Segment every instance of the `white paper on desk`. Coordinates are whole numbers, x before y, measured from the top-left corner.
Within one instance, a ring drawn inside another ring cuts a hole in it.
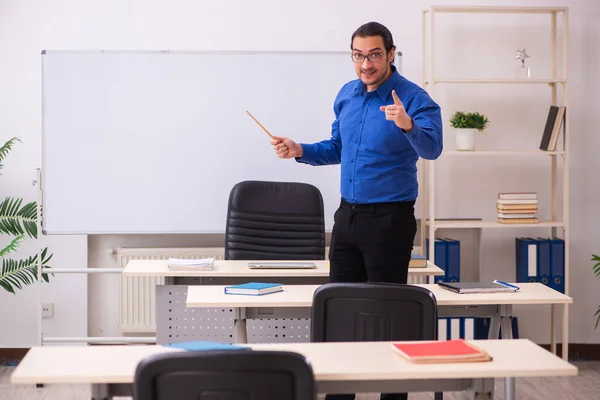
[[[214,263],[215,258],[193,259],[188,259],[168,258],[168,266],[170,270],[212,270]]]

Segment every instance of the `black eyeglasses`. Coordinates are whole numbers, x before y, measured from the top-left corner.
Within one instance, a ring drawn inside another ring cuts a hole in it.
[[[376,53],[371,53],[366,56],[360,53],[353,53],[351,56],[352,60],[356,63],[363,63],[366,57],[370,62],[375,62],[380,61],[383,56],[387,52],[374,52]]]

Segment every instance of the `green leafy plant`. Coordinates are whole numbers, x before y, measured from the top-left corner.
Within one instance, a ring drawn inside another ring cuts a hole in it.
[[[0,250],[1,265],[0,274],[0,286],[10,293],[16,294],[15,289],[20,289],[24,286],[34,283],[38,277],[38,258],[41,258],[42,267],[50,268],[48,264],[53,254],[48,254],[48,249],[44,248],[40,253],[17,260],[7,257],[12,253],[16,251],[21,243],[27,238],[36,239],[38,234],[37,223],[37,202],[30,202],[22,206],[23,198],[6,197],[0,204],[0,233],[13,236],[9,244]],[[0,148],[0,169],[4,167],[2,163],[14,145],[21,140],[13,137]],[[47,273],[43,273],[42,277],[46,282],[50,281]]]
[[[489,121],[487,117],[483,115],[478,112],[468,112],[456,111],[451,117],[449,122],[453,128],[467,128],[476,129],[481,132],[489,126]]]
[[[594,274],[595,274],[597,278],[600,278],[600,256],[593,254],[592,253],[592,258],[591,260],[596,262],[593,267]],[[598,306],[598,308],[595,313],[596,321],[595,328],[596,330],[600,322],[600,306]]]

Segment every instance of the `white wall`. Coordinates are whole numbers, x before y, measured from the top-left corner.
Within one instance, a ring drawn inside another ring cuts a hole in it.
[[[40,50],[45,49],[61,50],[95,49],[152,50],[161,49],[184,50],[348,50],[350,35],[359,25],[370,20],[380,21],[391,29],[398,47],[403,53],[404,76],[418,82],[421,77],[421,10],[430,4],[424,1],[406,2],[377,0],[370,3],[354,0],[310,0],[293,3],[274,0],[223,0],[218,2],[174,1],[109,1],[101,2],[14,0],[0,3],[0,101],[0,130],[4,137],[20,136],[24,142],[12,154],[3,173],[0,194],[22,196],[34,201],[36,193],[31,181],[41,164],[40,103]],[[570,6],[570,119],[572,136],[571,147],[571,292],[575,302],[571,309],[571,343],[600,343],[600,331],[593,330],[593,313],[600,300],[600,283],[591,272],[590,253],[600,252],[600,228],[594,223],[600,216],[595,205],[600,194],[594,173],[600,166],[595,150],[600,144],[595,128],[600,125],[600,115],[596,111],[600,58],[597,45],[600,29],[592,25],[599,20],[600,7],[595,0],[534,1],[530,0],[508,4]],[[526,170],[509,160],[456,160],[442,171],[438,193],[445,192],[445,200],[437,203],[442,216],[477,216],[493,219],[494,206],[489,197],[506,187],[520,189],[538,188],[541,195],[547,192],[545,169],[537,163],[525,161]],[[488,132],[478,138],[480,148],[493,147],[535,146],[540,139],[543,114],[539,109],[547,106],[549,89],[542,88],[532,94],[475,89],[457,91],[449,88],[439,91],[445,121],[453,109],[478,105],[489,114],[493,123]],[[477,53],[468,55],[464,64],[458,56],[447,67],[458,66],[465,71],[475,68],[512,68],[515,48],[527,47],[534,72],[545,70],[544,21],[536,21],[532,24],[520,18],[469,25],[477,34],[466,33],[460,16],[450,23],[438,25],[449,30],[440,54],[453,56],[476,44],[485,43],[497,59],[493,62]],[[209,246],[223,243],[220,237],[135,237],[101,236],[97,237],[52,237],[52,249],[56,256],[55,266],[74,266],[115,267],[115,259],[106,253],[108,247],[171,244]],[[28,346],[35,343],[36,292],[30,288],[14,296],[2,294],[0,346]],[[69,323],[46,320],[46,328],[53,335],[82,335],[86,325],[86,282],[67,281],[67,277],[59,277],[45,292],[45,299],[62,304],[55,311],[70,315]],[[90,279],[90,335],[113,335],[118,333],[116,325],[116,280],[109,276]],[[513,254],[510,245],[515,236],[534,233],[529,230],[484,231],[484,277],[510,277]],[[536,309],[517,309],[518,315],[534,317],[521,325],[522,333],[535,340],[548,343],[549,337],[545,330],[549,312]],[[479,183],[474,191],[455,183],[460,179]],[[453,134],[449,128],[445,133],[446,148],[453,148]],[[465,1],[460,4],[506,4],[502,1]],[[451,4],[455,2],[440,0],[434,4]],[[68,304],[59,299],[58,294],[69,299]],[[483,166],[496,168],[484,173]]]

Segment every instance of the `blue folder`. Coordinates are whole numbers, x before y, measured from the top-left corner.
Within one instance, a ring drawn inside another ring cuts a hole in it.
[[[460,282],[460,241],[454,239],[448,238],[443,238],[446,243],[446,252],[447,268],[446,277],[447,282]]]
[[[554,238],[550,240],[550,270],[551,276],[550,283],[550,287],[562,293],[565,293],[564,277],[565,259],[565,243],[563,239],[554,237]]]
[[[550,286],[551,276],[551,244],[550,239],[538,237],[537,244],[538,242],[538,272],[539,282],[545,285]]]
[[[519,237],[521,238],[515,238],[516,275],[517,282],[538,282],[538,241],[532,238]]]
[[[442,276],[434,276],[434,283],[438,283],[440,281],[447,281],[447,270],[448,272],[447,263],[447,242],[439,238],[435,238],[435,242],[434,257],[435,255],[434,263],[436,266],[443,270],[445,274]],[[429,253],[429,237],[426,240],[426,256],[428,260],[430,260]]]

